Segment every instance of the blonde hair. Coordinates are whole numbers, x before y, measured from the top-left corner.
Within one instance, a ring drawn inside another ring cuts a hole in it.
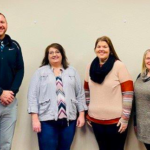
[[[146,69],[145,59],[148,52],[150,52],[150,49],[146,50],[143,56],[142,69],[142,74],[146,72],[147,68]]]

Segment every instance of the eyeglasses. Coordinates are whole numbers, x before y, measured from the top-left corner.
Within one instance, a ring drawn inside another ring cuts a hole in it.
[[[54,51],[48,53],[49,55],[60,54],[60,51],[58,51],[52,52]]]

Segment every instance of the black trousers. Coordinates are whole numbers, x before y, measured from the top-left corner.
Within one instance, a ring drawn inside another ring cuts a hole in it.
[[[148,144],[144,143],[145,146],[147,150],[150,150],[150,144]]]
[[[119,128],[118,126],[117,128],[117,124],[109,125],[103,125],[95,123],[92,122],[92,125],[95,136],[100,150],[124,150],[124,146],[127,134],[127,129],[125,132],[121,133],[118,132]]]

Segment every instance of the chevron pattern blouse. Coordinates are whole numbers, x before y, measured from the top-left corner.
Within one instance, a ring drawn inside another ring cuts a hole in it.
[[[66,111],[65,95],[65,94],[63,90],[63,86],[62,79],[60,76],[57,76],[56,79],[56,85],[57,89],[56,93],[58,98],[57,103],[58,101],[58,119],[67,118]]]

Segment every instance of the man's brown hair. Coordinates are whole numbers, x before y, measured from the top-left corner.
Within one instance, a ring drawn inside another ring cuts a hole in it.
[[[1,15],[6,19],[5,15],[1,13],[0,14]]]

